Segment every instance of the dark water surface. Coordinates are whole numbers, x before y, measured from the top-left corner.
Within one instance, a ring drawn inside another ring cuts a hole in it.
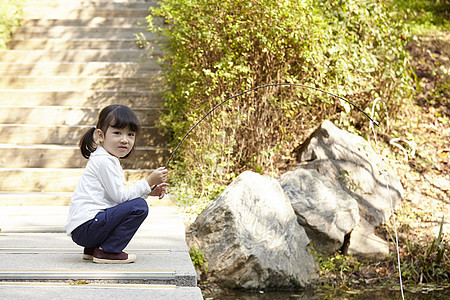
[[[232,291],[225,295],[204,294],[204,300],[214,300],[218,299],[223,300],[279,300],[290,299],[295,300],[336,299],[355,299],[359,300],[382,299],[380,300],[402,299],[401,292],[385,289],[387,290],[367,291],[351,291],[347,293],[335,294],[332,291],[328,294],[324,292],[307,291],[295,292],[246,292]],[[431,289],[414,292],[405,290],[405,299],[420,299],[418,300],[433,299],[446,300],[450,299],[450,287],[445,289]]]

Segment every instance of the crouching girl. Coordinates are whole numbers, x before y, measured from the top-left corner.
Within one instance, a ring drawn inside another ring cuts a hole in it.
[[[135,149],[135,142],[140,130],[140,125],[137,117],[130,108],[120,105],[111,105],[104,108],[100,113],[97,126],[86,132],[80,141],[81,154],[89,160],[77,185],[71,199],[68,219],[65,227],[67,234],[71,236],[74,242],[84,248],[83,259],[91,259],[96,263],[130,263],[136,260],[136,255],[123,252],[148,214],[148,205],[144,198],[148,195],[163,198],[167,191],[168,184],[164,183],[167,175],[167,170],[161,167],[152,172],[149,176],[140,180],[129,187],[125,187],[125,177],[119,159],[127,158]],[[95,131],[98,135],[98,145],[94,139]]]

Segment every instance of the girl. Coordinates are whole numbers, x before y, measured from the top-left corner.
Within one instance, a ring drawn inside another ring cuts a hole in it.
[[[146,178],[139,181],[129,187],[124,187],[125,179],[119,159],[128,157],[135,149],[135,141],[140,129],[140,124],[135,114],[130,108],[120,105],[111,105],[104,108],[100,113],[96,128],[92,128],[80,139],[80,148],[83,156],[89,160],[71,199],[68,219],[65,227],[67,234],[72,236],[73,241],[84,248],[83,259],[91,259],[96,263],[130,263],[136,260],[136,256],[122,251],[128,244],[148,214],[148,204],[142,197],[149,195],[163,198],[167,191],[168,184],[164,183],[168,171],[164,168],[158,168]],[[95,131],[98,135],[98,145],[94,140]]]

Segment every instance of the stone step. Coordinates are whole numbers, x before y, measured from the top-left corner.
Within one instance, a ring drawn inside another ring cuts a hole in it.
[[[36,270],[18,270],[14,268],[2,271],[0,274],[0,280],[15,281],[29,281],[33,282],[46,281],[59,281],[80,280],[94,282],[121,282],[132,283],[139,281],[143,284],[176,284],[176,274],[175,270],[166,270],[158,271],[151,269],[143,271],[118,270],[95,270],[79,271],[78,269],[61,271],[57,269],[48,269],[43,265],[38,265]],[[36,259],[36,255],[32,254],[17,255],[16,253],[8,254],[3,253],[2,258],[10,260],[19,256],[23,264],[29,264]],[[52,257],[56,256],[53,254],[39,254],[39,259],[44,259],[48,263],[52,263]],[[79,260],[80,253],[69,256],[59,253],[59,257],[64,260],[77,256]],[[170,256],[170,259],[174,259],[174,256]],[[70,261],[72,266],[74,261]],[[169,257],[164,258],[168,259]]]
[[[199,300],[203,299],[201,291],[198,287],[179,287],[172,285],[153,285],[143,284],[139,285],[133,284],[96,284],[46,283],[29,283],[7,282],[0,282],[0,297],[4,299],[27,300],[31,299],[42,300],[52,299],[57,295],[64,295],[64,299],[68,300],[91,299],[98,298],[99,294],[105,299],[148,299],[161,300],[165,299],[178,300]]]
[[[25,106],[53,106],[90,107],[94,106],[99,107],[103,107],[112,104],[120,104],[129,106],[134,108],[138,107],[157,108],[162,101],[160,93],[155,91],[128,91],[106,90],[81,90],[55,91],[33,90],[5,90],[0,89],[0,103],[18,107]],[[83,124],[95,126],[95,123]]]
[[[53,19],[27,19],[22,21],[21,28],[30,26],[33,27],[44,27],[67,26],[77,26],[94,27],[98,28],[101,27],[112,27],[129,28],[133,27],[146,28],[147,24],[145,23],[145,19],[141,18],[123,18],[93,17],[95,18],[75,19],[59,19],[61,18]]]
[[[139,49],[124,49],[112,50],[108,49],[88,50],[80,50],[76,49],[74,50],[0,50],[0,62],[15,62],[28,63],[51,62],[129,62],[135,62],[147,60],[150,54],[146,51]]]
[[[58,0],[58,2],[62,5],[71,4],[75,2],[78,3],[87,2],[98,5],[104,4],[105,2],[116,3],[155,3],[158,1],[156,0]],[[31,6],[37,6],[54,5],[55,0],[25,0],[23,1],[26,5]]]
[[[135,38],[136,34],[143,33],[149,41],[154,39],[152,32],[145,32],[145,28],[139,27],[126,28],[118,27],[94,27],[72,26],[59,26],[47,28],[48,27],[28,27],[26,26],[17,28],[14,32],[13,37],[14,40],[42,39],[48,38],[53,39],[69,40],[74,39],[100,39],[106,37],[110,40],[113,39],[128,39]]]
[[[33,106],[27,107],[5,106],[0,106],[0,124],[23,124],[46,125],[84,125],[93,126],[97,123],[98,115],[103,107],[77,107],[55,106]],[[155,121],[159,116],[160,109],[144,108],[132,108],[143,126],[154,126]]]
[[[62,125],[47,125],[13,124],[0,124],[0,144],[18,145],[31,144],[70,145],[77,145],[82,135],[89,129],[96,125],[80,125],[76,126]],[[159,129],[155,127],[143,126],[137,138],[136,144],[139,146],[143,146],[147,145],[155,147],[161,147],[166,145],[166,141]]]
[[[0,192],[0,232],[64,232],[63,227],[67,213],[62,217],[58,216],[50,217],[51,213],[49,213],[48,208],[68,208],[73,191],[71,192]],[[174,206],[176,202],[175,197],[168,195],[162,199],[155,197],[148,197],[147,201],[151,207],[164,206]],[[32,209],[32,212],[23,213],[25,208]],[[17,212],[11,215],[10,210],[15,208]],[[34,216],[31,220],[29,216],[31,214]],[[2,218],[6,221],[1,222]]]
[[[157,77],[149,78],[141,77],[128,77],[106,76],[23,76],[18,76],[16,77],[0,77],[0,89],[17,89],[40,90],[56,90],[65,91],[73,89],[78,90],[88,89],[101,90],[116,90],[133,91],[148,90],[160,87],[161,78]],[[148,77],[159,73],[151,72]]]
[[[86,159],[81,155],[80,150],[77,146],[45,145],[18,145],[0,144],[0,150],[2,154],[0,157],[0,168],[83,168],[86,164]],[[154,169],[164,164],[169,156],[169,152],[166,148],[158,147],[137,147],[137,148],[132,158],[122,160],[122,164],[124,168],[137,169]]]
[[[73,192],[74,189],[81,176],[83,169],[61,169],[57,168],[53,169],[49,168],[0,168],[0,191],[8,193],[9,192],[56,192],[60,193]],[[152,170],[131,170],[125,169],[125,175],[126,181],[132,183],[144,178],[150,174]]]
[[[148,8],[157,5],[157,1],[103,1],[69,1],[28,1],[27,2],[23,10],[25,19],[31,19],[46,18],[50,19],[59,18],[65,18],[108,17],[145,17],[148,13]]]
[[[82,280],[91,283],[120,283],[143,284],[166,284],[180,286],[196,286],[196,275],[191,263],[189,253],[185,251],[181,252],[145,251],[135,251],[138,258],[133,264],[109,266],[83,261],[81,257],[81,248],[76,252],[72,253],[57,249],[48,253],[18,253],[14,251],[2,251],[3,261],[0,274],[0,281],[50,281],[57,282],[73,280]],[[125,251],[132,252],[131,247]]]
[[[57,215],[53,216],[48,210],[55,207],[62,208],[68,208],[70,201],[73,192],[0,192],[0,232],[64,232],[63,226],[67,215],[67,213],[62,217]],[[168,195],[162,199],[155,197],[148,197],[147,201],[151,207],[168,206],[173,206],[177,203],[175,197]],[[32,213],[24,213],[25,208],[32,209]],[[14,208],[17,212],[11,215],[10,210]],[[34,215],[32,219],[28,216],[31,214]],[[4,223],[1,222],[3,217]]]
[[[160,66],[153,60],[149,60],[145,62],[114,62],[116,63],[102,62],[74,63],[37,63],[33,64],[29,63],[0,63],[0,78],[17,78],[21,80],[33,79],[35,77],[47,77],[62,76],[65,78],[88,77],[96,78],[107,77],[134,78],[144,78],[148,79],[162,74]],[[13,87],[7,86],[8,90]]]
[[[104,50],[108,49],[113,50],[140,49],[144,48],[141,44],[137,42],[136,38],[132,38],[117,40],[113,40],[104,38],[106,39],[74,39],[70,40],[54,39],[39,39],[17,40],[12,40],[8,42],[8,48],[12,50],[54,50],[52,51],[83,49],[100,50]],[[158,51],[157,50],[156,55],[160,55]],[[150,50],[145,50],[150,54]]]
[[[157,5],[157,1],[109,1],[105,0],[101,1],[94,1],[90,0],[86,1],[69,1],[65,0],[53,1],[32,1],[26,0],[26,7],[30,8],[45,9],[72,9],[76,8],[93,9],[99,9],[97,8],[112,10],[130,9],[147,11],[150,7],[154,7]]]
[[[22,209],[25,207],[34,207],[57,206],[69,206],[73,190],[72,192],[0,192],[0,215],[7,209],[13,206],[19,207]],[[52,232],[62,232],[61,225],[60,223],[57,225],[47,226],[46,230]],[[26,231],[36,232],[35,228],[38,227],[41,231],[41,227],[28,220],[32,224],[26,223]],[[7,223],[3,223],[3,230],[13,225],[8,218]],[[1,223],[0,225],[0,233],[2,230]],[[48,217],[44,218],[48,220]]]
[[[14,205],[10,206],[2,202],[5,199],[0,198],[1,207],[0,212],[0,234],[10,233],[7,235],[11,243],[0,243],[0,253],[21,253],[24,251],[31,253],[39,253],[37,250],[41,248],[49,250],[56,249],[56,245],[60,249],[69,249],[75,245],[71,244],[61,235],[51,235],[46,239],[41,241],[38,239],[44,235],[35,235],[37,236],[21,234],[19,233],[39,233],[38,229],[43,230],[40,232],[59,232],[64,233],[64,227],[69,211],[69,206],[41,206],[27,207]],[[72,193],[65,193],[60,195],[71,197]],[[33,240],[25,240],[20,238],[26,236]],[[58,243],[55,245],[56,239]],[[36,192],[34,195],[38,195]]]
[[[27,254],[54,253],[62,249],[66,253],[80,253],[80,247],[73,243],[71,239],[67,238],[66,234],[48,234],[48,229],[58,227],[61,233],[65,233],[64,228],[69,211],[69,206],[34,206],[30,207],[18,206],[1,206],[0,215],[0,235],[8,239],[0,238],[0,253],[22,253]],[[187,251],[188,249],[184,239],[185,232],[185,228],[179,217],[175,206],[167,204],[162,206],[157,204],[162,201],[154,197],[149,197],[147,201],[149,205],[149,215],[137,232],[135,236],[128,246],[128,249],[141,252],[154,252],[163,253]],[[28,227],[34,227],[36,230],[32,232],[26,230],[20,231]],[[176,198],[169,194],[163,199],[170,198]]]
[[[107,18],[144,18],[149,15],[149,11],[142,9],[115,9],[99,8],[95,9],[90,7],[85,9],[72,9],[69,7],[60,7],[54,8],[50,10],[45,7],[25,7],[23,10],[23,19],[55,19],[59,18],[64,19],[79,19],[100,17]]]
[[[3,214],[5,222],[0,222],[0,232],[64,232],[63,228],[65,217],[61,217],[55,220],[55,217],[49,219],[48,207],[67,207],[70,203],[70,201],[73,192],[0,192],[0,220]],[[175,205],[176,201],[175,197],[167,196],[162,199],[154,197],[149,197],[147,201],[151,207],[162,206],[171,206]],[[24,214],[24,208],[31,208],[34,213],[40,214],[39,217],[34,216],[32,220],[29,218],[28,214]],[[15,216],[8,215],[9,209],[16,207],[19,212]],[[40,209],[44,209],[43,214]]]

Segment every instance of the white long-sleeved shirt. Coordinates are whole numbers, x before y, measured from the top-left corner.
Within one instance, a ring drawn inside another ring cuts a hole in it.
[[[84,171],[76,187],[71,199],[68,218],[65,227],[67,234],[71,235],[72,231],[85,222],[94,218],[97,213],[108,208],[112,207],[129,200],[148,195],[152,191],[145,178],[128,187],[125,187],[125,180],[124,173],[118,158],[110,155],[103,147],[99,146],[91,155]]]

